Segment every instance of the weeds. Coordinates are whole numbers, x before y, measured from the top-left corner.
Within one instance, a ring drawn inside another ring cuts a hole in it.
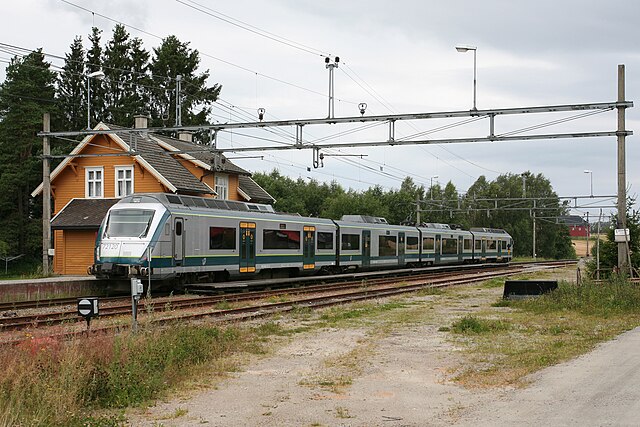
[[[102,336],[63,342],[48,338],[31,338],[15,348],[3,349],[0,358],[0,425],[59,426],[114,426],[122,424],[121,417],[108,416],[102,417],[86,416],[99,410],[137,406],[203,371],[221,374],[233,369],[229,361],[234,353],[260,350],[255,336],[278,333],[278,327],[271,326],[259,331],[249,329],[180,326],[162,330],[143,331],[136,334],[127,333],[117,336]]]

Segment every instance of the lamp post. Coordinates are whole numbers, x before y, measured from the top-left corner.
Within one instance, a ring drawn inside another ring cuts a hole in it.
[[[464,53],[469,51],[473,51],[473,69],[474,73],[473,78],[473,111],[477,110],[476,105],[476,68],[477,70],[476,63],[476,55],[477,47],[469,46],[456,46],[456,50],[459,52]]]
[[[590,174],[590,197],[593,197],[593,174],[592,170],[586,170],[586,168],[583,172],[586,174]]]
[[[91,104],[90,87],[90,81],[92,77],[98,80],[102,80],[105,76],[103,71],[99,70],[86,75],[87,81],[87,129],[91,131],[90,120],[90,108]]]
[[[430,197],[432,201],[433,199],[433,181],[434,177],[435,179],[439,178],[439,175],[433,175],[435,176],[431,176],[430,181],[430,187],[429,192],[430,190]]]

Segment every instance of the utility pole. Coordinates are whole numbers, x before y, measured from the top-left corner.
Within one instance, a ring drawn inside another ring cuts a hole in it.
[[[536,206],[536,200],[534,200],[533,203],[533,211],[532,224],[533,222],[532,229],[532,255],[534,260],[536,260],[536,214],[535,210]]]
[[[587,215],[586,234],[587,239],[586,242],[586,256],[588,259],[589,255],[589,247],[590,229],[589,216],[589,212],[587,211],[586,217]]]
[[[180,127],[182,126],[181,117],[181,85],[182,75],[177,75],[176,78],[176,116],[175,125],[176,127]]]
[[[600,230],[602,218],[602,209],[601,207],[599,214],[598,224],[597,229],[597,239],[596,246],[597,244],[596,253],[596,276],[597,280],[600,280]]]
[[[626,229],[626,165],[625,148],[626,138],[625,121],[626,107],[618,104],[617,109],[617,163],[618,185],[617,205],[618,209],[617,229]],[[628,257],[627,248],[627,244],[626,240],[618,243],[618,268],[620,273],[627,271],[627,261]],[[618,94],[617,99],[618,103],[623,103],[625,99],[625,65],[621,63],[618,67]]]
[[[329,94],[328,101],[329,99],[328,112],[328,118],[334,118],[335,114],[334,101],[334,68],[338,68],[339,62],[339,57],[335,56],[334,63],[330,63],[330,58],[325,56],[325,61],[326,67],[329,71]]]
[[[42,230],[42,243],[43,247],[42,254],[42,263],[43,274],[48,275],[50,270],[49,259],[49,250],[51,246],[51,232],[50,228],[51,210],[50,168],[50,148],[49,137],[45,136],[43,139],[43,212],[42,219],[43,223]],[[50,113],[44,113],[43,118],[43,132],[50,132]]]

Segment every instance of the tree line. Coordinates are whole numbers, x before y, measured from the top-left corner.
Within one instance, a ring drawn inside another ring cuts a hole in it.
[[[0,85],[0,251],[5,254],[23,254],[38,260],[42,245],[41,238],[42,198],[32,199],[30,194],[42,180],[42,140],[36,134],[42,130],[42,119],[45,112],[51,115],[51,130],[81,130],[87,128],[87,75],[100,70],[105,74],[103,79],[92,78],[90,82],[91,127],[100,121],[131,128],[136,114],[150,114],[152,126],[174,125],[175,121],[176,101],[176,76],[181,75],[182,125],[208,124],[208,118],[221,90],[221,84],[208,84],[209,70],[200,71],[200,53],[174,36],[168,36],[156,47],[149,51],[145,49],[141,40],[130,35],[122,25],[115,25],[109,39],[103,41],[102,31],[94,27],[88,37],[88,48],[84,48],[82,36],[75,37],[65,55],[63,67],[56,67],[47,61],[47,55],[40,49],[27,54],[14,56],[6,69],[6,78]],[[53,155],[68,154],[77,143],[73,138],[55,138],[51,150]]]
[[[346,189],[336,182],[320,183],[314,180],[294,179],[284,176],[276,169],[268,173],[256,173],[252,177],[276,199],[275,208],[280,211],[299,213],[304,216],[314,216],[339,219],[346,214],[358,214],[385,217],[391,224],[415,223],[417,215],[417,200],[421,201],[421,222],[455,224],[467,229],[473,227],[501,228],[507,230],[515,240],[515,256],[531,256],[533,252],[533,205],[531,201],[523,201],[525,209],[514,210],[496,209],[493,201],[485,199],[508,198],[525,198],[538,198],[542,201],[535,205],[539,218],[536,222],[536,252],[538,257],[551,258],[572,258],[576,256],[567,227],[558,223],[556,218],[567,213],[568,209],[561,202],[548,180],[542,175],[529,172],[522,174],[503,174],[491,182],[481,175],[462,195],[450,181],[444,186],[437,184],[430,188],[418,185],[410,177],[406,177],[398,189],[385,190],[377,185],[361,191]]]

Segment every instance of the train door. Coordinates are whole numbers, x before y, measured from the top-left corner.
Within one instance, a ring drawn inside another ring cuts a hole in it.
[[[181,266],[183,262],[184,254],[184,236],[185,232],[184,227],[184,222],[183,218],[174,218],[174,237],[173,241],[174,253],[174,261],[176,266]]]
[[[458,239],[458,260],[459,262],[463,262],[464,258],[463,259],[464,255],[463,253],[464,251],[464,245],[463,236],[459,236]]]
[[[304,236],[303,239],[303,269],[315,269],[315,231],[316,231],[314,226],[304,226],[303,229]]]
[[[502,259],[502,240],[498,239],[497,240],[497,244],[496,242],[497,248],[497,259],[500,260]]]
[[[398,261],[399,265],[404,265],[405,263],[405,233],[403,232],[399,232],[398,235]]]
[[[441,261],[441,235],[437,234],[435,237],[435,252],[434,256],[435,260],[434,264],[439,264]]]
[[[487,248],[487,242],[486,238],[483,237],[482,239],[481,252],[481,260],[485,260],[487,256],[486,250]]]
[[[240,222],[240,249],[239,272],[242,273],[252,273],[256,271],[255,263],[256,243],[255,233],[256,229],[256,224],[252,222]]]
[[[362,266],[370,266],[371,246],[371,230],[362,230]]]

